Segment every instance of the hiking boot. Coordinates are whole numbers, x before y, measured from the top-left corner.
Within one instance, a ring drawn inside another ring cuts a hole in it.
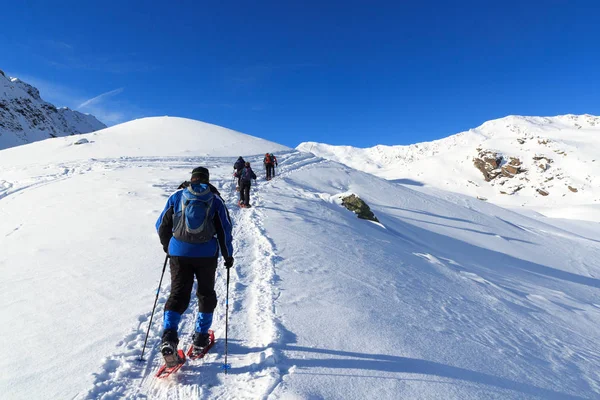
[[[249,208],[253,207],[249,204],[246,204],[245,206],[244,204],[244,208]]]
[[[193,345],[194,351],[195,353],[199,353],[203,351],[210,343],[210,335],[207,333],[202,333],[196,332],[193,336]]]
[[[166,356],[172,355],[177,352],[177,346],[179,341],[177,335],[177,331],[169,329],[163,332],[162,338],[161,349],[161,355]]]
[[[182,363],[182,359],[180,357],[177,350],[178,342],[177,332],[174,330],[164,330],[162,337],[162,342],[160,351],[163,356],[166,366],[170,368]]]

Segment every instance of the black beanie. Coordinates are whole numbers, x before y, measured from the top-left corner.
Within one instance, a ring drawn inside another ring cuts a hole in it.
[[[191,180],[198,180],[202,183],[208,183],[209,181],[209,171],[207,168],[201,167],[197,167],[192,171]]]

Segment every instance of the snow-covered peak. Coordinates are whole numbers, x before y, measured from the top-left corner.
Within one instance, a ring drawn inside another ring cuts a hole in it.
[[[85,114],[65,108],[58,108],[42,99],[39,90],[33,86],[17,78],[7,76],[4,72],[0,71],[0,149],[16,146],[53,137],[57,137],[92,132],[107,127],[91,115]]]
[[[77,136],[77,140],[71,137],[57,138],[8,149],[2,151],[1,163],[5,161],[13,165],[25,165],[31,162],[62,162],[92,158],[125,157],[173,157],[206,156],[233,157],[260,154],[290,150],[285,146],[215,125],[190,119],[164,116],[166,117],[149,117],[131,121],[96,132]],[[89,143],[82,146],[73,145],[78,139],[87,139]]]
[[[302,143],[297,148],[381,177],[415,185],[426,185],[469,195],[511,207],[530,207],[543,212],[547,215],[600,220],[600,213],[589,211],[600,207],[600,153],[600,117],[589,115],[568,115],[550,117],[510,116],[486,122],[479,127],[438,140],[405,146],[378,146],[364,149],[347,146],[334,146],[312,142]],[[486,152],[497,154],[502,160],[490,179],[477,166],[479,155]],[[518,160],[519,168],[501,174],[503,167],[513,159]]]

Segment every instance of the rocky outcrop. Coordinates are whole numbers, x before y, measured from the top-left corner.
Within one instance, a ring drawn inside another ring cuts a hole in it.
[[[501,172],[499,168],[502,162],[503,158],[501,154],[487,150],[483,150],[479,149],[479,155],[473,159],[474,165],[478,170],[482,172],[485,180],[489,182],[497,177]]]
[[[97,120],[94,116],[85,114],[66,108],[58,108],[42,99],[38,89],[16,78],[10,78],[1,72],[0,77],[0,149],[6,148],[54,137],[65,136],[91,132],[106,128],[104,124]]]
[[[504,158],[499,153],[488,150],[479,150],[478,157],[475,157],[473,161],[475,166],[483,175],[485,180],[489,182],[500,176],[507,178],[512,178],[516,175],[522,172],[522,163],[520,159],[515,157],[511,157],[509,162],[504,165],[502,165]],[[500,184],[505,184],[503,180]]]
[[[543,196],[548,196],[549,194],[549,192],[543,189],[538,188],[536,191],[538,191],[536,192]]]
[[[364,201],[354,194],[350,195],[342,198],[342,205],[351,211],[357,214],[358,218],[372,221],[379,222],[378,220],[370,208]]]
[[[539,169],[543,172],[547,171],[550,167],[550,165],[553,161],[552,159],[545,156],[535,156],[534,155],[533,160],[537,162]]]
[[[502,174],[504,177],[511,178],[515,176],[513,175],[519,174],[521,171],[521,167],[522,163],[521,163],[520,159],[512,157],[511,158],[510,162],[502,167]]]

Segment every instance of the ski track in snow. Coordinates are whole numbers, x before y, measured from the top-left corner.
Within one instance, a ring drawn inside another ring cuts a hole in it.
[[[75,399],[186,399],[190,398],[221,399],[266,399],[278,385],[287,371],[280,371],[277,365],[282,356],[278,346],[285,338],[285,331],[276,315],[275,302],[278,296],[276,265],[279,260],[274,244],[263,225],[261,186],[269,183],[262,180],[252,187],[251,202],[254,207],[241,210],[237,205],[238,196],[233,180],[226,177],[212,180],[219,189],[228,207],[234,226],[235,263],[230,279],[228,363],[233,367],[226,376],[220,369],[224,359],[226,270],[220,265],[217,271],[216,287],[219,303],[215,312],[213,326],[217,343],[203,360],[188,361],[174,376],[159,380],[154,376],[162,361],[159,349],[163,312],[170,288],[168,267],[165,274],[146,348],[145,361],[139,360],[150,318],[150,311],[141,315],[129,334],[116,344],[117,350],[102,360],[99,371],[93,374],[93,386],[84,393],[79,394]],[[197,165],[233,165],[232,159],[178,158],[128,158],[92,160],[103,168],[137,168],[159,163],[168,163],[169,168],[190,170]],[[277,179],[295,170],[324,161],[316,157],[291,152],[281,154]],[[180,348],[187,350],[193,333],[197,307],[194,287],[190,306],[182,317],[180,328]],[[180,182],[172,182],[162,187],[166,197],[175,190]],[[259,161],[250,159],[257,166]]]

